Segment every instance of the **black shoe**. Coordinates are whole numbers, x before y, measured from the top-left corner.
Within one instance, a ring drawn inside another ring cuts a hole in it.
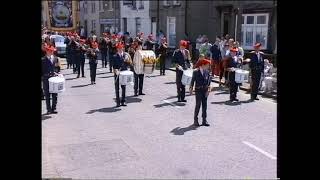
[[[59,113],[55,110],[51,111],[52,114],[56,114]]]
[[[85,78],[84,74],[82,77],[83,78]]]
[[[181,102],[187,102],[187,100],[181,100]]]
[[[123,104],[120,105],[122,106],[127,106],[127,105],[123,103]]]
[[[202,122],[202,126],[209,126],[211,125],[206,122]]]
[[[95,83],[92,81],[91,84],[92,85]]]
[[[182,102],[179,98],[177,102]]]
[[[193,125],[197,127],[201,126],[200,125],[199,123],[194,123]]]
[[[44,115],[48,115],[52,113],[51,111],[47,111]]]
[[[120,104],[117,104],[116,107],[120,107]]]
[[[138,95],[139,94],[135,93],[134,96],[137,97]]]
[[[75,78],[79,78],[80,76],[79,75]]]
[[[141,93],[138,94],[140,95],[145,95],[145,94],[141,92]]]
[[[259,100],[260,99],[256,97],[255,100]]]
[[[96,84],[96,82],[94,82],[92,83]]]
[[[239,100],[240,99],[235,99],[233,100],[238,102]]]

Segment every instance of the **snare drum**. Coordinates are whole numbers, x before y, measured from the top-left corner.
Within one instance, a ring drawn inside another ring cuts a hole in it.
[[[240,69],[236,69],[235,72],[235,82],[237,83],[241,83],[248,82],[249,78],[249,71],[244,70]]]
[[[49,93],[60,93],[64,91],[65,91],[65,77],[64,79],[63,75],[59,75],[59,76],[52,77],[48,79],[49,83]]]
[[[181,81],[183,85],[190,85],[191,83],[193,72],[193,70],[185,70],[184,72],[183,70],[183,75]]]
[[[119,75],[119,84],[122,85],[133,85],[134,82],[133,81],[134,75],[133,77],[133,72],[128,70],[124,71],[121,71]]]

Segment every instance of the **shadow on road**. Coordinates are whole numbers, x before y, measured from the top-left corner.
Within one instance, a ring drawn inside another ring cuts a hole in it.
[[[190,125],[187,127],[182,128],[178,127],[177,127],[170,131],[170,133],[173,133],[175,135],[184,135],[185,132],[193,130],[195,130],[199,127],[197,127],[192,124],[193,125]]]
[[[45,120],[52,118],[51,116],[46,115],[42,115],[42,118],[40,119]]]
[[[126,99],[126,103],[129,103],[127,104],[132,103],[137,103],[142,101],[143,100],[134,96],[127,96]],[[113,98],[114,102],[116,102],[116,98]],[[120,98],[121,100],[121,97]]]
[[[100,78],[111,78],[115,76],[113,75],[111,76],[97,77]]]
[[[147,78],[148,76],[148,78],[162,76],[160,75],[150,75],[152,76],[145,75]]]
[[[76,77],[72,78],[67,78],[65,79],[66,81],[69,80],[79,79]]]
[[[177,96],[171,96],[165,99],[166,100],[177,98]],[[189,91],[186,91],[185,94],[186,94],[185,97],[187,97],[191,96]]]
[[[166,106],[173,106],[172,104],[175,104],[173,105],[177,106],[181,106],[179,107],[183,106],[187,105],[186,104],[182,102],[170,102],[173,103],[171,104],[170,104],[170,103],[165,102],[163,103],[154,105],[155,108],[160,108]]]
[[[110,113],[119,111],[122,110],[117,107],[115,105],[114,107],[104,108],[92,110],[89,111],[85,114],[92,114],[98,112]]]
[[[215,95],[225,94],[229,94],[229,91],[228,90],[224,90],[221,92],[215,93]]]
[[[211,104],[218,104],[222,105],[222,104],[226,105],[233,106],[241,105],[242,103],[246,104],[244,103],[249,103],[252,101],[250,99],[245,101],[232,102],[228,100],[226,101],[215,102],[211,102]]]
[[[163,84],[176,84],[176,82],[166,82]]]
[[[88,86],[92,84],[87,84],[83,85],[71,86],[71,88],[78,88]]]

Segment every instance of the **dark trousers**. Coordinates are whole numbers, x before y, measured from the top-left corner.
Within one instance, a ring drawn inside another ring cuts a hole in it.
[[[208,90],[206,87],[205,89],[201,88],[202,89],[196,89],[195,94],[196,100],[196,104],[194,114],[194,118],[195,124],[198,120],[198,116],[200,108],[201,104],[202,106],[202,118],[204,123],[206,121],[207,113],[207,99],[206,94],[208,91]]]
[[[91,82],[95,82],[96,78],[96,74],[97,64],[98,63],[92,62],[89,63],[90,67],[90,74]]]
[[[112,72],[113,62],[113,58],[111,58],[114,54],[109,52],[109,66],[110,72]]]
[[[238,86],[239,84],[235,82],[235,72],[229,72],[229,78],[230,94],[230,100],[232,100],[236,99],[238,88]]]
[[[67,64],[67,68],[71,68],[72,64],[72,59],[70,53],[67,53],[66,58]]]
[[[78,56],[77,56],[74,54],[71,55],[72,63],[73,72],[74,74],[77,70],[77,66]]]
[[[185,85],[183,85],[181,81],[182,79],[183,71],[181,71],[176,68],[176,82],[177,88],[178,100],[184,100],[185,98]]]
[[[251,94],[251,98],[256,98],[258,94],[259,87],[261,76],[261,71],[257,70],[251,70],[252,85]]]
[[[134,73],[134,93],[137,94],[139,92],[139,94],[141,94],[143,89],[144,74],[138,74]],[[139,91],[137,90],[139,89]]]
[[[120,104],[119,89],[119,76],[117,79],[117,75],[114,75],[115,83],[116,100],[117,105],[118,105]],[[126,87],[125,85],[121,85],[122,92],[121,103],[122,104],[125,103],[125,95]]]
[[[57,100],[57,95],[58,97],[57,93],[49,93],[49,83],[48,78],[44,78],[43,81],[43,86],[44,96],[45,94],[46,105],[47,111],[51,112],[52,111],[56,110]],[[52,106],[50,100],[50,96],[52,96]]]
[[[82,58],[81,59],[77,64],[77,69],[76,67],[78,74],[79,77],[80,75],[80,69],[81,71],[82,76],[84,76],[84,70],[85,60],[86,59]]]
[[[166,57],[161,55],[159,60],[160,62],[160,75],[163,74],[164,76],[165,72],[166,58]]]
[[[107,65],[107,54],[109,54],[105,51],[101,51],[102,63],[102,67],[106,67]]]

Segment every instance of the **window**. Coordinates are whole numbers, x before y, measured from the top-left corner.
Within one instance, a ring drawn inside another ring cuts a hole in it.
[[[123,32],[127,32],[127,18],[123,18]]]
[[[92,26],[91,30],[94,31],[95,31],[96,25],[96,20],[92,20]]]
[[[144,2],[141,0],[139,2],[139,9],[144,9]]]
[[[91,4],[91,11],[92,9],[91,13],[95,13],[95,2],[94,0]]]
[[[124,0],[123,2],[123,6],[124,5],[132,6],[133,5],[133,1],[131,0]]]
[[[106,8],[107,6],[108,11],[112,11],[113,9],[113,4],[112,0],[107,0],[105,4]]]
[[[180,5],[180,1],[176,0],[174,0],[173,3],[173,5]]]
[[[268,19],[269,17],[267,13],[265,14],[243,14],[242,17],[243,18],[241,31],[243,48],[247,50],[249,50],[253,49],[253,45],[257,42],[259,42],[263,45],[261,49],[266,49],[267,45],[268,29]]]
[[[136,20],[136,34],[140,33],[141,31],[141,18],[137,17]]]
[[[168,45],[171,47],[175,47],[176,45],[176,18],[174,17],[167,17],[167,27],[168,41]]]
[[[163,0],[163,6],[170,6],[170,5],[167,0]]]

